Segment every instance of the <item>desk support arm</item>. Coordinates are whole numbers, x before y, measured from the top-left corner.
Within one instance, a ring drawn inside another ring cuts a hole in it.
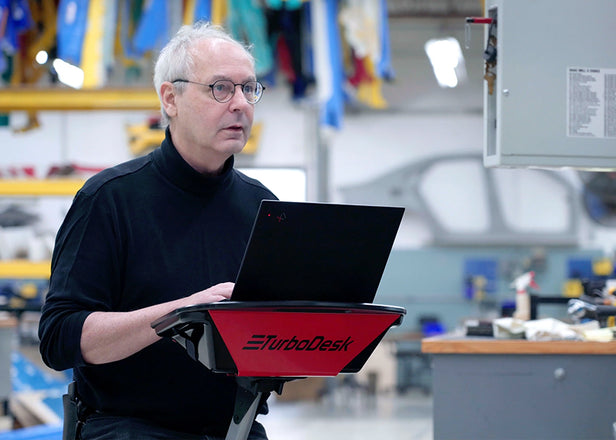
[[[284,378],[263,378],[237,377],[236,380],[238,385],[233,416],[225,440],[234,440],[247,439],[254,421],[256,417],[257,411],[261,404],[269,395],[273,391],[280,395],[282,391],[284,383],[292,379]]]

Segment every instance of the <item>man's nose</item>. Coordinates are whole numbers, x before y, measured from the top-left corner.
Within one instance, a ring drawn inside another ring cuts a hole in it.
[[[253,105],[248,102],[248,101],[243,91],[243,85],[241,84],[235,84],[234,87],[234,92],[232,96],[230,101],[233,105],[237,106],[248,105]],[[237,87],[241,87],[240,88],[238,92]]]

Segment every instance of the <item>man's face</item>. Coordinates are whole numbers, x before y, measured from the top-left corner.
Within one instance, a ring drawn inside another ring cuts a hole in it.
[[[228,157],[241,151],[247,142],[253,121],[254,105],[247,102],[240,86],[235,88],[235,92],[230,101],[223,103],[217,102],[213,97],[211,88],[207,86],[222,78],[240,84],[256,79],[252,63],[243,50],[231,43],[223,40],[200,41],[193,49],[194,69],[186,80],[198,82],[206,85],[185,83],[185,90],[181,95],[175,94],[175,114],[172,118],[170,128],[173,140],[180,153],[194,168],[201,172],[209,172],[218,171]]]

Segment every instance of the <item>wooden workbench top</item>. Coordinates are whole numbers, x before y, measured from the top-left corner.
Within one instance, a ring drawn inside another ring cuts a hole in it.
[[[602,355],[616,355],[616,341],[604,342],[564,341],[529,341],[522,339],[498,339],[486,337],[471,337],[438,336],[422,339],[422,352],[434,354],[579,354]]]

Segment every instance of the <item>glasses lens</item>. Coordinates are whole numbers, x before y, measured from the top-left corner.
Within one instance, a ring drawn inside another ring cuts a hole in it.
[[[242,93],[243,91],[247,101],[253,104],[259,100],[260,93],[259,95],[258,89],[259,83],[255,81],[249,81],[242,86]]]
[[[212,91],[215,99],[220,102],[225,102],[229,100],[233,94],[234,90],[234,86],[233,82],[226,80],[218,80],[212,84]]]
[[[248,102],[255,104],[261,97],[263,89],[261,83],[254,81],[249,81],[243,85],[242,89],[245,96]]]

